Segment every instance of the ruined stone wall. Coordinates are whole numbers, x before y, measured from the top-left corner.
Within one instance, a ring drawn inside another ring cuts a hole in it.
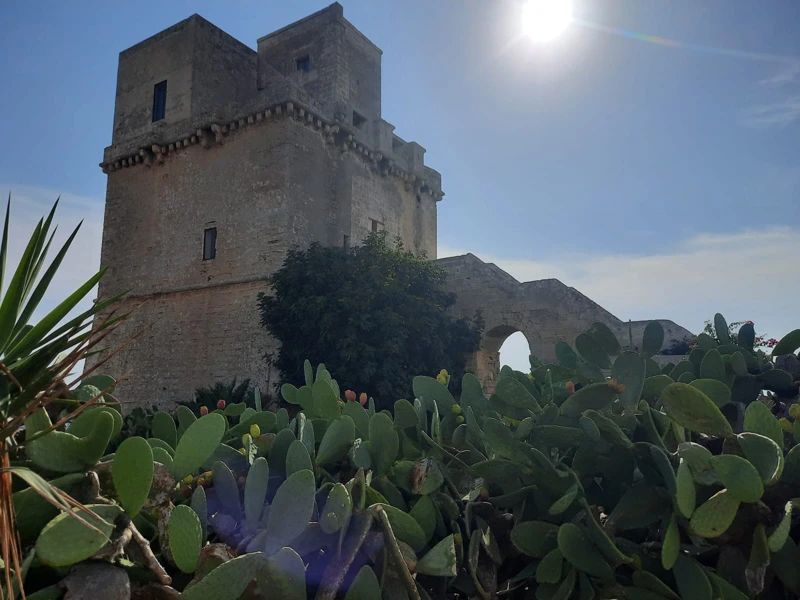
[[[469,366],[475,371],[488,391],[492,391],[501,366],[500,348],[509,335],[517,331],[522,332],[528,341],[531,352],[545,362],[555,362],[555,343],[562,340],[574,345],[575,337],[590,327],[593,322],[602,322],[613,330],[622,344],[627,345],[630,330],[634,346],[640,346],[646,321],[630,323],[624,322],[578,291],[555,279],[550,279],[521,283],[492,263],[485,263],[472,254],[441,259],[436,263],[449,273],[447,289],[457,294],[458,300],[452,311],[457,316],[471,317],[480,309],[485,319],[485,328],[480,350],[471,357]],[[673,339],[687,339],[693,334],[669,320],[659,320],[665,330],[664,348],[670,346]],[[669,358],[657,356],[656,361],[667,363]]]

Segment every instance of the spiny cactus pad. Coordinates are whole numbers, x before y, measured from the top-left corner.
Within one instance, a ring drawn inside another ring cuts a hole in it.
[[[147,498],[151,488],[154,470],[154,455],[150,445],[142,437],[132,437],[123,441],[116,451],[112,465],[112,473],[113,481],[121,503],[128,515],[132,517],[139,513]]]

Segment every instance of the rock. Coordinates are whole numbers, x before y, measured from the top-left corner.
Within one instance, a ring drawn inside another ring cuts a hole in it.
[[[89,562],[76,565],[60,584],[68,590],[63,600],[96,600],[100,598],[107,600],[131,600],[131,590],[129,578],[125,570],[103,562]]]

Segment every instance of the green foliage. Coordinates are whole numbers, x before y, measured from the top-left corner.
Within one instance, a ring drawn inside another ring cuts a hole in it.
[[[368,237],[363,244],[350,249],[330,248],[314,244],[306,250],[291,250],[283,265],[271,278],[273,295],[261,295],[259,305],[264,328],[282,344],[276,363],[286,381],[298,387],[306,382],[302,360],[307,357],[313,364],[324,362],[336,374],[341,389],[364,391],[376,398],[379,408],[390,408],[397,398],[409,397],[411,377],[446,369],[458,383],[463,372],[466,353],[477,347],[480,337],[480,321],[454,320],[447,312],[456,298],[441,289],[447,274],[432,262],[403,249],[399,244],[391,248],[383,232]]]
[[[151,489],[154,471],[154,456],[150,445],[143,438],[133,437],[125,440],[119,447],[114,456],[112,467],[113,482],[121,503],[126,512],[132,517],[136,516],[144,504]]]
[[[200,520],[196,513],[189,507],[185,505],[180,505],[173,510],[169,518],[168,527],[169,544],[176,566],[185,573],[193,573],[197,569],[198,561],[202,547],[202,528]]]
[[[502,589],[509,598],[705,598],[780,597],[797,593],[797,533],[792,526],[793,499],[800,496],[800,447],[777,415],[798,416],[796,381],[764,403],[760,387],[775,383],[763,374],[777,371],[774,361],[750,347],[708,339],[696,356],[655,375],[645,353],[627,352],[596,324],[583,334],[594,342],[575,343],[580,353],[572,355],[561,346],[562,364],[538,364],[531,377],[504,367],[493,394],[487,397],[471,375],[464,376],[460,398],[448,391],[447,378],[417,377],[412,381],[413,400],[397,400],[394,415],[367,403],[339,401],[338,385],[324,366],[302,365],[302,380],[281,390],[294,412],[214,413],[173,426],[162,417],[151,427],[176,440],[176,448],[159,438],[125,440],[113,459],[111,481],[101,477],[101,490],[111,504],[99,505],[115,525],[125,524],[120,504],[151,529],[153,550],[186,598],[351,598],[493,598]],[[67,566],[108,550],[108,528],[96,532],[66,514],[56,516],[36,505],[26,514],[27,489],[18,495],[27,532],[42,519],[39,541],[46,565]],[[174,452],[172,472],[156,465],[150,480],[140,472],[138,455]],[[102,412],[83,425],[89,436],[100,421],[113,434],[113,418]],[[38,412],[30,421],[31,436],[46,431],[49,420]],[[85,468],[54,482],[67,487],[79,484]],[[609,360],[611,378],[586,358]],[[652,350],[659,338],[657,324],[648,326]],[[676,382],[674,373],[696,377],[691,383]],[[746,373],[732,360],[741,355]],[[744,394],[742,380],[753,388]]]
[[[38,560],[51,567],[62,567],[69,566],[90,558],[104,546],[113,532],[115,519],[122,513],[121,507],[114,505],[91,505],[87,506],[97,517],[90,520],[92,528],[69,513],[62,513],[47,524],[37,539],[36,550]]]
[[[256,409],[256,396],[257,388],[253,387],[250,379],[245,379],[238,383],[236,378],[229,382],[217,382],[212,385],[196,389],[194,400],[178,403],[189,408],[197,417],[201,415],[201,408],[205,407],[210,412],[216,411],[220,400],[224,400],[226,405],[239,404]]]

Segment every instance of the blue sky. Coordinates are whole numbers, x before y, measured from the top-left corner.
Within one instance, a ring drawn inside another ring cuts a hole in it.
[[[554,276],[586,293],[622,319],[669,318],[695,331],[718,310],[732,320],[753,319],[758,330],[778,337],[797,326],[797,258],[800,253],[800,120],[800,4],[792,0],[670,0],[573,0],[578,21],[546,46],[520,36],[521,2],[509,0],[344,0],[345,17],[383,49],[383,114],[399,135],[427,147],[426,163],[441,171],[446,198],[439,204],[439,255],[470,252],[494,262],[522,280]],[[15,224],[31,222],[59,192],[65,197],[61,221],[68,226],[85,217],[87,232],[76,252],[70,276],[87,277],[98,262],[105,177],[97,166],[110,139],[118,52],[196,12],[253,48],[259,37],[325,6],[329,2],[224,2],[218,1],[59,2],[5,0],[0,11],[0,72],[4,143],[0,149],[0,187],[17,197]],[[607,32],[606,28],[669,38],[678,44],[665,45]],[[523,365],[525,350],[510,341],[503,358]]]

